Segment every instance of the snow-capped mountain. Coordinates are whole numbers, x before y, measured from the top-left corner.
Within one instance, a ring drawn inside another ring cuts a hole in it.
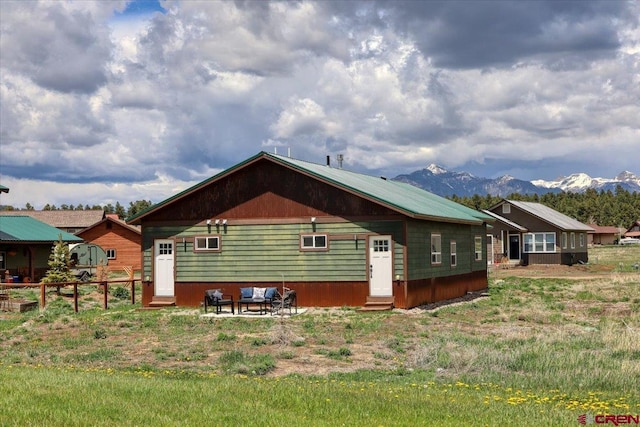
[[[541,188],[556,189],[571,192],[582,192],[590,188],[597,190],[609,190],[614,191],[619,184],[623,189],[630,191],[640,191],[640,178],[628,171],[623,171],[616,177],[612,179],[604,178],[592,178],[588,175],[584,173],[578,173],[570,175],[566,177],[561,177],[553,181],[538,180],[530,181],[535,185]]]
[[[530,182],[517,179],[508,175],[494,179],[477,177],[466,172],[449,171],[438,165],[431,164],[426,168],[407,174],[396,176],[394,180],[408,183],[444,197],[456,195],[461,197],[488,194],[503,197],[513,193],[530,194],[538,194],[560,190],[547,189],[542,191]]]
[[[405,182],[439,195],[446,197],[456,195],[460,197],[470,197],[474,195],[488,195],[504,197],[514,193],[523,194],[542,194],[561,191],[574,192],[582,192],[589,188],[606,191],[608,190],[615,191],[616,186],[620,185],[624,189],[631,192],[635,191],[640,192],[640,178],[628,171],[622,172],[614,179],[592,178],[588,174],[578,173],[552,181],[537,180],[529,182],[507,175],[494,179],[476,177],[466,172],[447,171],[444,167],[432,164],[424,169],[397,176],[394,180]]]

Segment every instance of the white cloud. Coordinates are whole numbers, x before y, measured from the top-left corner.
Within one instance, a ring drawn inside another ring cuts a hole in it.
[[[553,170],[554,176],[536,176],[538,161],[557,169],[575,161],[593,175],[608,176],[637,167],[637,144],[640,139],[640,37],[637,2],[537,3],[531,7],[495,2],[479,7],[463,2],[163,2],[166,13],[116,16],[115,11],[124,11],[126,2],[0,1],[0,181],[17,185],[2,203],[28,196],[32,204],[67,203],[89,198],[112,200],[157,199],[158,194],[207,177],[266,148],[290,149],[295,157],[322,162],[327,154],[344,154],[346,168],[393,177],[433,162],[460,169],[473,164],[487,164],[486,177],[500,172],[496,164],[516,163],[535,178],[550,178],[573,171]],[[497,12],[506,18],[499,29],[486,29]],[[27,190],[26,181],[39,190]]]

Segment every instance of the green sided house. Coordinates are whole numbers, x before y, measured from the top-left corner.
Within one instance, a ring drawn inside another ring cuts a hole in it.
[[[431,302],[458,297],[487,287],[486,223],[494,221],[492,217],[407,184],[262,152],[128,219],[129,224],[141,225],[142,247],[143,306],[169,300],[180,306],[199,306],[207,289],[222,289],[224,293],[238,296],[240,287],[255,286],[264,287],[284,285],[297,291],[299,305],[307,306],[362,306],[370,299],[389,298],[395,307],[408,308]]]
[[[82,243],[82,239],[31,217],[20,215],[0,215],[0,270],[4,281],[5,271],[14,281],[25,282],[37,282],[45,275],[48,268],[48,260],[53,246],[61,235],[63,242],[74,243]]]

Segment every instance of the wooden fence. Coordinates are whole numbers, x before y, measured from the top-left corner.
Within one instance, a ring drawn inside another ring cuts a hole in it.
[[[129,284],[130,288],[131,304],[135,304],[135,286],[136,282],[141,282],[141,278],[134,278],[132,269],[129,272],[129,277],[121,279],[80,282],[40,283],[4,283],[2,284],[4,288],[40,288],[40,309],[43,310],[46,306],[46,287],[54,287],[58,288],[68,286],[73,286],[73,306],[76,313],[78,312],[78,285],[85,285],[92,284],[99,285],[103,290],[103,308],[108,310],[108,290],[110,284],[121,283]]]

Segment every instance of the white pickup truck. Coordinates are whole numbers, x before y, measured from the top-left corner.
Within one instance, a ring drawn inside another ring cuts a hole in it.
[[[640,238],[636,238],[627,237],[620,239],[619,244],[622,245],[636,244],[640,244]]]

